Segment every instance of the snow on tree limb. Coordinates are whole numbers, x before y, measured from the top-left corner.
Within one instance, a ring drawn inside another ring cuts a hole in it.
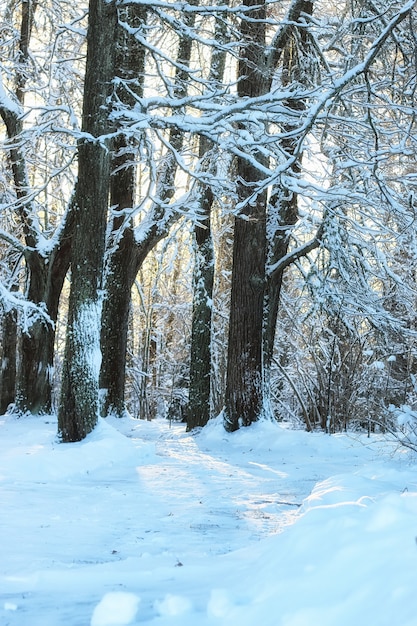
[[[2,77],[0,72],[0,114],[3,120],[7,126],[6,120],[10,115],[16,118],[20,118],[23,113],[22,107],[20,105],[17,100],[8,95],[4,87]]]
[[[278,272],[282,272],[286,268],[297,260],[307,255],[321,245],[321,239],[323,232],[323,224],[321,224],[314,237],[309,241],[291,250],[277,262],[267,267],[267,272],[270,276]]]
[[[16,294],[7,289],[0,280],[0,308],[4,313],[13,310],[18,311],[21,315],[20,325],[23,332],[27,333],[35,322],[41,321],[53,327],[54,323],[41,305],[37,305]]]

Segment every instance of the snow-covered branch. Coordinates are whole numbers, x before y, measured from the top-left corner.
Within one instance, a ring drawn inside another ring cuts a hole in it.
[[[8,290],[0,279],[0,306],[4,313],[14,309],[21,315],[20,320],[20,325],[23,332],[28,333],[32,325],[37,322],[40,321],[53,327],[54,323],[43,306],[34,304],[15,292]]]
[[[307,242],[291,250],[277,262],[267,267],[267,273],[270,277],[279,272],[282,272],[290,265],[301,258],[306,256],[315,249],[316,249],[322,244],[323,224],[321,224],[314,237]]]

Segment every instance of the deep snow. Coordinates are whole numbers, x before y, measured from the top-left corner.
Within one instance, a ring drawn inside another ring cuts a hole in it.
[[[412,454],[381,438],[347,435],[308,434],[265,421],[228,435],[217,419],[196,435],[184,433],[184,426],[159,420],[150,423],[131,419],[101,421],[85,441],[74,444],[56,443],[56,418],[24,418],[0,417],[0,626],[119,626],[124,625],[181,626],[417,626],[417,464]]]

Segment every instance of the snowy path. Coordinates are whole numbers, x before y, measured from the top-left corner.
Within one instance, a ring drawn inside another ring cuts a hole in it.
[[[195,436],[184,432],[184,426],[160,420],[150,423],[127,419],[101,421],[95,431],[82,443],[62,445],[55,442],[56,420],[0,418],[0,626],[121,626],[125,625],[180,626],[316,626],[345,625],[343,621],[306,618],[289,620],[284,616],[298,610],[300,593],[295,588],[301,583],[303,600],[314,604],[330,583],[328,571],[311,579],[309,572],[340,558],[340,567],[346,570],[351,547],[363,534],[357,532],[356,516],[367,506],[394,488],[397,497],[417,493],[417,476],[398,460],[389,461],[378,442],[295,432],[266,423],[229,435],[215,422]],[[388,520],[393,519],[403,539],[414,543],[414,499],[399,500],[405,511],[406,526],[388,507]],[[275,617],[268,604],[268,592],[275,605],[279,594],[284,617]],[[321,485],[308,506],[299,507],[317,483],[331,476],[336,477]],[[374,526],[385,531],[378,512]],[[311,506],[319,515],[303,518]],[[406,544],[403,558],[415,558]],[[364,626],[352,618],[346,625]],[[365,553],[368,547],[359,543],[358,551]],[[393,545],[394,558],[402,551]],[[408,576],[413,589],[417,578]],[[384,594],[384,585],[378,584],[378,592]],[[323,607],[329,604],[326,590]],[[378,542],[374,554],[382,553]],[[340,502],[345,506],[333,509]]]
[[[178,553],[211,554],[222,554],[238,549],[262,538],[279,533],[292,522],[304,498],[308,496],[317,481],[345,471],[347,457],[353,470],[359,457],[363,463],[363,449],[360,457],[355,452],[357,442],[344,439],[345,456],[335,455],[333,441],[330,437],[328,451],[322,444],[322,434],[316,439],[320,446],[320,452],[314,450],[314,435],[310,437],[310,448],[300,450],[300,433],[286,432],[279,448],[274,440],[273,449],[267,449],[263,435],[259,442],[249,428],[239,434],[238,442],[230,445],[231,437],[216,427],[211,434],[194,435],[184,432],[183,424],[173,424],[171,429],[165,420],[150,423],[140,422],[126,430],[121,423],[115,422],[116,427],[126,434],[140,448],[144,440],[155,443],[155,455],[149,464],[143,462],[137,469],[141,482],[141,494],[157,500],[157,507],[165,507],[163,534],[171,547],[173,536],[183,542]],[[375,456],[372,450],[368,450],[368,458]]]
[[[179,528],[183,531],[188,526],[191,532],[187,541],[187,550],[192,546],[196,552],[225,553],[238,548],[250,541],[276,533],[286,521],[287,513],[297,509],[306,493],[300,491],[288,493],[287,473],[248,459],[245,467],[239,467],[226,456],[201,449],[195,437],[181,433],[184,427],[175,425],[174,432],[163,430],[156,443],[156,454],[161,462],[141,466],[138,473],[147,490],[162,502],[171,502],[167,530],[168,537],[177,536]],[[173,533],[169,527],[169,523],[173,528]]]
[[[126,436],[108,434],[112,429],[105,424],[85,442],[65,447],[54,442],[56,424],[29,419],[12,421],[8,427],[17,440],[9,440],[7,423],[1,431],[2,451],[0,465],[2,508],[0,518],[0,532],[2,571],[0,597],[6,607],[19,607],[16,611],[6,610],[1,626],[38,626],[79,625],[71,615],[99,600],[103,589],[132,587],[132,578],[141,582],[143,610],[142,619],[152,617],[153,589],[147,602],[144,598],[150,572],[158,583],[160,595],[170,592],[172,568],[228,553],[277,532],[298,509],[299,504],[314,482],[315,478],[288,486],[288,473],[265,463],[264,451],[257,453],[250,448],[236,451],[221,436],[212,443],[185,433],[183,425],[174,424],[170,429],[167,422],[113,421],[114,426]]]

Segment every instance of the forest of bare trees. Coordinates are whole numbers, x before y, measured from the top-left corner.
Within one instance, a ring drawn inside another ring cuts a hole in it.
[[[93,429],[99,416],[130,414],[146,420],[160,415],[185,421],[190,431],[222,412],[225,428],[230,432],[262,418],[292,421],[310,430],[339,431],[346,428],[393,429],[396,408],[416,407],[417,129],[417,16],[413,1],[347,0],[341,3],[310,0],[226,2],[103,0],[75,3],[53,0],[3,0],[1,6],[0,55],[0,413],[57,413],[61,441],[79,441]]]

